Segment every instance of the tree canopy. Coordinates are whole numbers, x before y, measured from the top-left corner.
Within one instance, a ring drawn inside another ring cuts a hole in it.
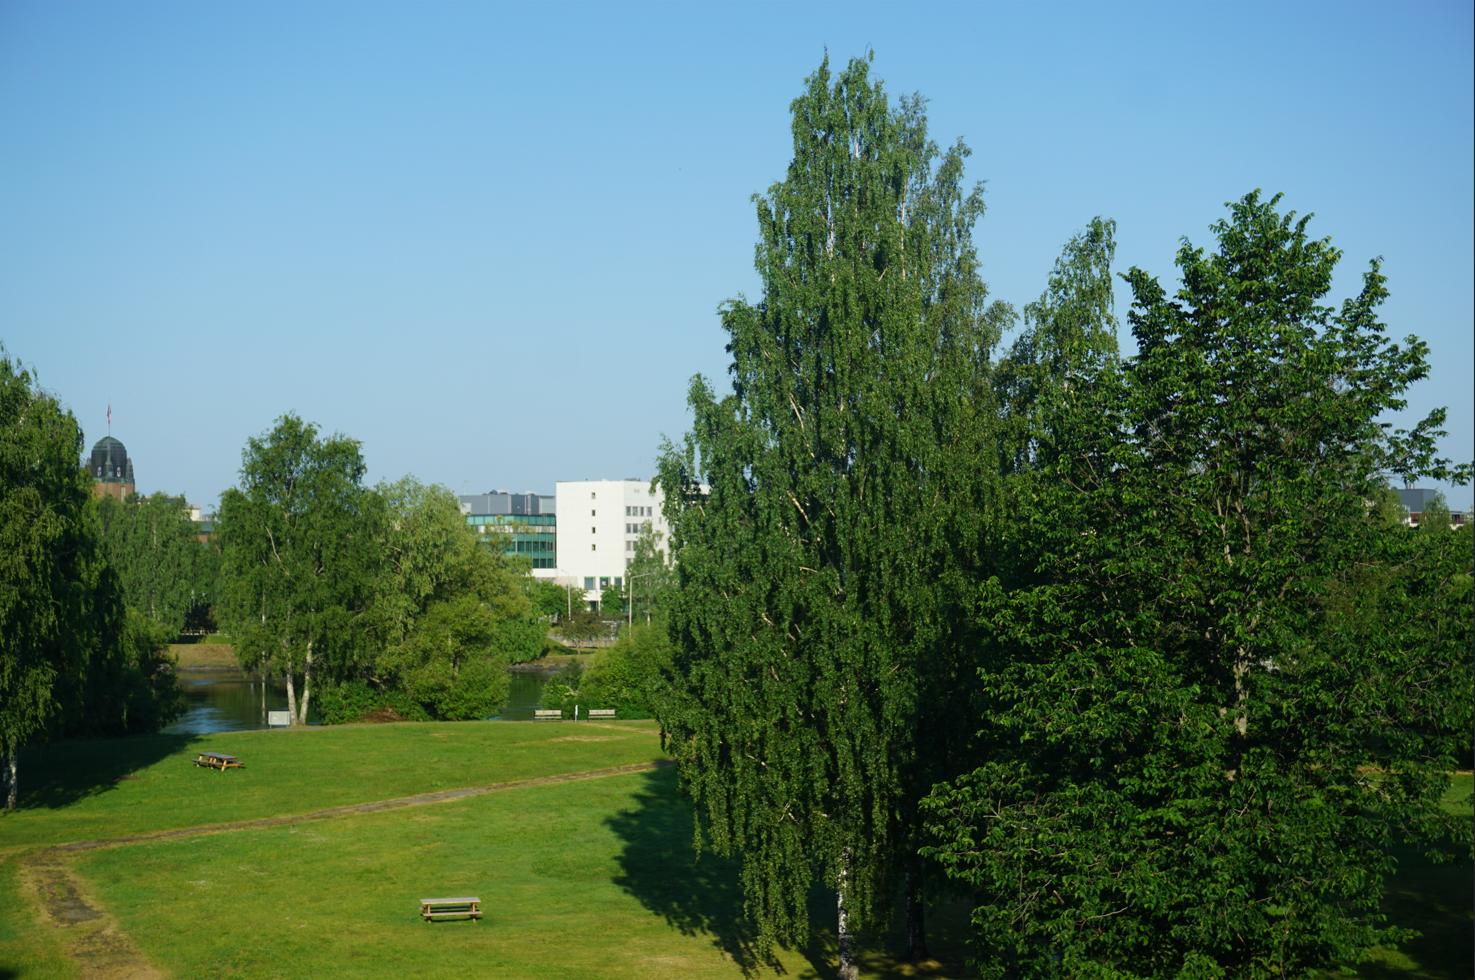
[[[507,665],[536,658],[542,651],[546,627],[533,605],[525,567],[499,550],[479,543],[449,489],[406,479],[376,488],[375,493],[383,502],[382,573],[377,581],[371,634],[374,654],[366,672],[378,689],[401,692],[430,717],[453,719],[485,718],[502,708],[508,692]]]
[[[83,437],[72,415],[36,386],[30,374],[0,353],[0,753],[6,761],[7,809],[15,808],[17,757],[21,745],[45,727],[58,706],[52,688],[78,656],[75,621],[83,595],[85,548],[85,513],[89,484],[79,464]]]
[[[314,677],[326,666],[330,671],[351,653],[376,573],[378,521],[374,500],[362,485],[364,466],[357,441],[341,436],[319,437],[316,427],[290,414],[282,416],[270,433],[249,439],[243,454],[241,485],[222,494],[216,530],[222,549],[223,618],[244,664],[280,672],[285,678],[293,724],[306,724]]]
[[[157,493],[147,496],[136,495],[121,501],[106,496],[97,501],[108,560],[119,575],[129,608],[161,625],[168,636],[178,636],[193,613],[198,619],[213,599],[219,553],[198,539],[199,532],[189,515],[184,498]]]
[[[1120,365],[1098,357],[1085,384],[1059,385],[1043,419],[1038,475],[1015,483],[1021,518],[1000,537],[1016,575],[981,583],[979,607],[992,635],[981,673],[981,765],[939,786],[928,800],[932,856],[979,895],[973,918],[984,975],[1112,972],[1117,975],[1283,975],[1356,960],[1372,943],[1399,938],[1378,913],[1393,838],[1409,836],[1430,847],[1468,846],[1470,826],[1442,815],[1439,802],[1453,764],[1447,736],[1470,726],[1472,636],[1468,608],[1469,550],[1421,567],[1400,561],[1412,538],[1380,517],[1374,505],[1388,473],[1451,475],[1431,450],[1439,413],[1402,433],[1381,424],[1428,369],[1422,342],[1390,343],[1376,314],[1387,290],[1377,261],[1366,270],[1360,292],[1335,309],[1324,302],[1340,252],[1272,200],[1251,193],[1214,226],[1213,252],[1184,243],[1177,256],[1183,286],[1172,296],[1147,272],[1130,270],[1131,323],[1140,353]]]
[[[79,463],[83,438],[72,414],[37,386],[32,375],[0,351],[0,762],[4,762],[5,807],[12,810],[18,802],[18,752],[29,740],[49,734],[112,734],[154,730],[178,713],[180,697],[157,630],[125,613],[119,576],[107,562],[88,477]]]
[[[762,944],[804,940],[810,885],[816,879],[835,889],[843,973],[853,973],[853,930],[879,919],[921,794],[922,740],[938,737],[940,727],[918,718],[929,706],[923,664],[949,661],[948,598],[935,583],[949,580],[961,521],[987,493],[980,458],[994,459],[987,365],[1003,311],[987,309],[970,234],[983,200],[961,183],[965,146],[942,152],[928,138],[920,99],[891,103],[862,60],[835,74],[823,63],[792,107],[793,160],[784,179],[758,200],[760,301],[732,300],[723,307],[734,393],[722,398],[700,377],[690,387],[694,429],[682,448],[669,447],[660,465],[679,583],[671,605],[673,695],[660,715],[710,846],[741,859],[744,902]]]

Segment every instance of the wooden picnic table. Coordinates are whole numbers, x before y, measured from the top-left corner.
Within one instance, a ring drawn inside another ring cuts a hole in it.
[[[211,752],[200,752],[193,762],[198,766],[217,769],[222,772],[231,768],[244,768],[245,764],[239,760],[236,756]]]

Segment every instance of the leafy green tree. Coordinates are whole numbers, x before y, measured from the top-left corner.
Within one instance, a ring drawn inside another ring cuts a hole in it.
[[[805,940],[810,884],[818,879],[834,890],[842,976],[855,975],[854,931],[883,919],[894,879],[915,850],[916,808],[953,727],[946,697],[962,655],[949,630],[962,562],[954,552],[979,540],[970,530],[989,485],[979,474],[995,461],[988,359],[1007,310],[987,308],[970,234],[983,200],[961,184],[965,146],[941,153],[928,137],[920,98],[892,106],[862,60],[835,76],[824,63],[792,106],[794,156],[786,178],[758,200],[760,301],[733,300],[721,310],[732,361],[733,394],[720,399],[700,377],[690,386],[695,428],[682,449],[667,448],[661,466],[679,585],[671,602],[672,684],[660,714],[706,839],[717,852],[739,857],[745,910],[756,925],[760,946]]]
[[[189,516],[186,502],[180,497],[157,494],[120,500],[105,496],[97,502],[109,562],[118,572],[129,607],[161,624],[169,637],[178,636],[190,614],[209,604],[214,589],[215,551],[198,540],[198,531]]]
[[[665,679],[672,660],[671,646],[664,622],[651,625],[637,623],[630,629],[624,630],[612,646],[598,652],[582,677],[580,691],[586,705],[595,708],[615,708],[620,718],[652,717],[665,689]]]
[[[675,571],[668,558],[667,545],[660,534],[648,524],[642,527],[626,571],[626,592],[629,597],[627,612],[632,623],[641,619],[649,624],[658,609],[664,609],[675,586]]]
[[[521,563],[498,550],[479,545],[475,532],[467,526],[451,491],[407,479],[375,488],[384,514],[381,547],[384,558],[368,618],[375,654],[365,668],[373,685],[386,693],[404,693],[431,717],[450,719],[484,718],[500,709],[508,694],[507,666],[539,656],[547,630],[529,598],[527,572]]]
[[[484,719],[499,710],[506,701],[509,684],[508,661],[495,646],[498,636],[497,623],[489,608],[471,593],[431,604],[416,624],[415,629],[396,652],[392,662],[397,687],[428,711],[431,717],[449,720]]]
[[[994,374],[998,400],[1004,421],[1000,437],[1003,473],[1016,474],[1033,470],[1040,445],[1050,445],[1049,433],[1041,430],[1056,413],[1050,408],[1055,399],[1066,398],[1117,359],[1117,325],[1113,310],[1112,262],[1115,250],[1115,223],[1098,217],[1068,243],[1050,275],[1045,293],[1023,309],[1023,328]]]
[[[1425,506],[1420,518],[1419,528],[1426,533],[1436,534],[1449,532],[1451,525],[1451,514],[1442,494],[1435,494]]]
[[[364,466],[357,441],[338,435],[320,439],[317,427],[287,413],[264,436],[250,438],[242,455],[241,486],[223,493],[217,520],[217,537],[221,544],[224,624],[235,638],[237,653],[245,666],[271,670],[284,676],[293,724],[306,724],[314,679],[326,670],[330,675],[353,656],[362,616],[373,592],[381,554],[378,544],[380,522],[376,500],[362,485]]]
[[[993,641],[979,678],[984,699],[978,768],[938,787],[927,802],[932,856],[979,896],[973,920],[982,975],[1282,976],[1357,960],[1371,944],[1399,939],[1378,913],[1393,838],[1406,835],[1430,848],[1469,847],[1470,827],[1439,808],[1452,760],[1438,733],[1469,724],[1471,628],[1467,588],[1451,583],[1450,565],[1400,566],[1397,554],[1413,537],[1389,523],[1376,505],[1386,474],[1452,475],[1432,453],[1439,412],[1407,432],[1389,432],[1378,422],[1428,370],[1422,342],[1390,343],[1376,313],[1387,291],[1376,261],[1340,311],[1324,304],[1340,252],[1270,200],[1251,193],[1214,226],[1218,249],[1209,253],[1185,243],[1177,255],[1183,286],[1173,297],[1141,269],[1129,272],[1138,355],[1120,365],[1103,359],[1090,382],[1052,400],[1040,432],[1040,479],[1020,483],[1020,519],[1000,541],[1016,574],[983,583],[978,604]],[[1357,613],[1369,598],[1378,615]]]
[[[601,618],[608,620],[625,620],[627,613],[626,587],[622,582],[618,584],[613,582],[601,590],[600,611]]]
[[[18,752],[27,741],[44,730],[59,707],[53,688],[84,663],[78,649],[78,610],[85,596],[83,585],[88,547],[85,514],[89,491],[88,481],[79,463],[83,439],[73,416],[36,385],[31,375],[0,351],[0,757],[5,761],[6,809],[15,808],[18,791]]]
[[[84,605],[77,611],[82,662],[81,670],[70,670],[57,680],[55,695],[60,709],[51,726],[52,734],[62,737],[103,737],[154,732],[179,716],[186,704],[167,645],[174,634],[146,615],[127,607],[119,578],[104,560],[102,548],[97,548],[88,564]]]
[[[527,576],[524,585],[529,599],[536,613],[550,623],[557,622],[571,612],[575,599],[570,589],[545,579],[538,579]],[[576,600],[582,602],[582,591]]]
[[[79,462],[83,437],[72,415],[36,386],[33,377],[0,350],[0,757],[7,810],[18,803],[18,753],[28,741],[48,735],[129,733],[154,730],[177,714],[181,697],[155,627],[125,614],[118,575],[106,560],[96,508],[90,500],[90,482]]]
[[[574,710],[581,703],[583,678],[586,670],[578,660],[571,660],[545,683],[540,698],[540,707],[547,709],[559,709],[565,718],[571,718]]]

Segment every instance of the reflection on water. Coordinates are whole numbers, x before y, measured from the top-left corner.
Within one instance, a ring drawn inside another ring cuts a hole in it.
[[[187,703],[186,713],[162,731],[166,733],[196,734],[265,729],[267,710],[285,710],[287,706],[285,685],[268,680],[265,685],[236,671],[198,671],[180,670],[177,675]]]
[[[552,674],[548,672],[511,671],[508,703],[499,717],[503,720],[516,720],[521,721],[532,720],[534,711],[539,705],[543,689]]]
[[[179,670],[178,679],[187,701],[186,712],[172,724],[163,729],[164,733],[197,734],[266,729],[266,711],[287,709],[286,689],[282,683],[268,680],[263,688],[260,682],[237,671],[199,671]],[[550,673],[513,671],[510,675],[509,701],[500,717],[505,720],[531,720]],[[309,722],[316,722],[314,709],[309,711]]]

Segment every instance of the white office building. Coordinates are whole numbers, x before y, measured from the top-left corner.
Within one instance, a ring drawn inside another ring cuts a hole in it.
[[[627,566],[643,527],[650,525],[663,543],[669,540],[669,531],[662,512],[662,494],[646,480],[558,481],[555,487],[557,522],[557,579],[585,589],[588,600],[598,601],[606,587],[624,587]]]

